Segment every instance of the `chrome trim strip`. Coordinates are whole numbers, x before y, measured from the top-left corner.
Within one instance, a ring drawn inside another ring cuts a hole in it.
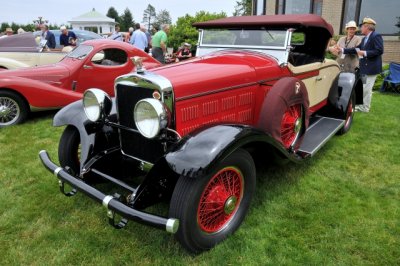
[[[64,169],[62,167],[58,167],[53,171],[55,172],[53,172],[56,177],[58,177],[59,172]]]
[[[108,209],[108,205],[110,201],[115,197],[108,195],[106,196],[105,196],[102,202],[102,205],[107,209]]]
[[[151,163],[138,158],[131,155],[125,153],[122,149],[121,147],[121,153],[125,156],[129,157],[136,160],[145,165],[144,167],[146,168],[149,167],[150,169],[155,165]]]

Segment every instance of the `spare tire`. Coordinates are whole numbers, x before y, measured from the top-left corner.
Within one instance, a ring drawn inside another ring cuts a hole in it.
[[[262,105],[258,125],[262,129],[283,145],[287,150],[294,151],[299,148],[306,129],[308,127],[309,115],[308,111],[309,107],[309,102],[307,90],[304,83],[299,79],[292,77],[285,77],[276,82],[266,96]]]

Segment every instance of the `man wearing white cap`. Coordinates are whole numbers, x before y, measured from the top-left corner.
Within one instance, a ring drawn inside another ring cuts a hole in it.
[[[68,30],[65,26],[61,26],[60,29],[61,33],[60,38],[60,45],[65,46],[76,46],[76,39],[77,39],[75,34],[74,33],[74,32]]]
[[[359,65],[360,67],[360,73],[365,80],[363,87],[363,105],[356,106],[357,111],[365,112],[369,112],[371,103],[372,91],[373,86],[375,82],[377,74],[382,73],[382,55],[384,51],[383,39],[381,35],[375,32],[376,22],[372,19],[368,17],[363,19],[361,27],[361,33],[365,36],[360,44],[355,48],[342,48],[342,52],[345,54],[358,54],[360,61]]]

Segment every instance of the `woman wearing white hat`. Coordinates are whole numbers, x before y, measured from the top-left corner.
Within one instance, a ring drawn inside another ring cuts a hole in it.
[[[355,21],[349,21],[346,25],[346,36],[341,37],[338,41],[336,45],[340,48],[353,48],[359,45],[362,39],[358,36],[354,35],[358,29],[357,25]],[[343,71],[348,72],[354,72],[355,68],[359,66],[359,59],[357,55],[349,54],[341,54],[343,53],[337,54],[336,51],[337,47],[329,47],[329,51],[337,55],[337,62],[341,65],[343,65]]]

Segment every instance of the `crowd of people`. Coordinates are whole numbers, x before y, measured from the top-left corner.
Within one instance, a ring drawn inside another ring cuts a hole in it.
[[[154,33],[152,37],[151,33],[142,25],[137,22],[133,27],[129,28],[128,33],[121,33],[120,28],[118,24],[115,26],[115,30],[109,35],[108,39],[119,41],[123,41],[131,44],[137,48],[151,54],[158,61],[163,64],[184,60],[192,57],[191,47],[190,44],[186,43],[183,44],[176,53],[169,53],[167,48],[168,40],[168,35],[170,31],[170,26],[167,24],[162,25],[160,30],[153,28]]]
[[[357,36],[358,27],[355,21],[350,21],[345,25],[346,35],[340,38],[336,44],[328,47],[328,51],[337,56],[337,61],[345,72],[354,72],[359,69],[363,82],[363,105],[356,106],[356,111],[369,112],[371,105],[372,89],[378,74],[382,72],[382,55],[384,51],[383,40],[380,34],[375,31],[376,27],[376,21],[366,16],[361,23],[361,33],[364,37]],[[167,53],[168,35],[170,31],[170,26],[166,24],[161,26],[160,30],[155,29],[153,37],[142,24],[137,23],[129,29],[128,33],[121,33],[119,24],[115,25],[115,30],[109,35],[108,39],[130,43],[135,47],[151,54],[157,60],[163,64],[185,60],[192,57],[191,47],[189,43],[184,43],[180,49],[174,54]],[[67,46],[76,46],[77,42],[77,38],[73,31],[69,31],[65,26],[61,26],[60,44],[64,47]],[[47,25],[44,24],[40,26],[41,32],[41,38],[47,40],[47,48],[55,49],[56,44],[54,34],[50,32]],[[7,28],[3,37],[13,35],[13,29]],[[19,29],[17,33],[24,33],[23,29]]]
[[[167,45],[168,43],[168,35],[170,31],[170,27],[168,24],[162,25],[160,31],[153,27],[153,37],[151,34],[144,26],[137,22],[134,27],[130,27],[127,33],[121,33],[119,24],[116,24],[113,32],[109,34],[108,39],[130,43],[135,47],[144,51],[152,55],[157,60],[163,64],[185,60],[192,57],[191,46],[187,43],[182,44],[182,45],[176,53],[168,53]],[[77,38],[73,31],[61,25],[60,29],[61,33],[59,41],[62,48],[65,47],[77,46]],[[54,34],[49,29],[47,24],[40,25],[41,35],[41,39],[47,41],[46,46],[51,49],[56,48],[56,42]],[[15,34],[11,28],[7,28],[4,35],[0,37],[6,37]],[[17,33],[24,33],[23,29],[19,29]]]

